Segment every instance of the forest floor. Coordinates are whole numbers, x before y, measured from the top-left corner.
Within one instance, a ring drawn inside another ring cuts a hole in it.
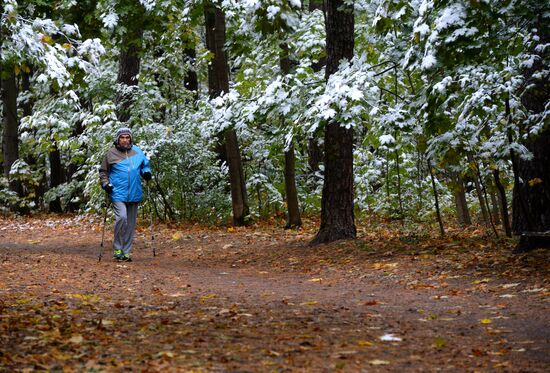
[[[536,250],[526,254],[512,255],[513,242],[495,238],[479,227],[451,231],[442,239],[428,230],[404,230],[399,223],[373,221],[367,225],[358,224],[358,240],[308,247],[318,225],[309,220],[302,231],[284,231],[278,221],[245,228],[208,228],[195,225],[155,225],[155,248],[158,255],[153,256],[148,226],[139,226],[131,264],[112,261],[110,249],[105,250],[102,262],[98,262],[102,219],[94,216],[43,216],[35,218],[0,219],[0,372],[47,370],[51,371],[240,372],[396,372],[405,371],[494,372],[548,372],[550,368],[550,250]],[[112,239],[112,224],[105,235],[107,249]]]

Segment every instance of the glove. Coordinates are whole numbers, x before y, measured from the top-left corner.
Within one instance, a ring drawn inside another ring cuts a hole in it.
[[[151,172],[147,171],[145,172],[143,172],[142,176],[144,180],[148,181],[152,179],[152,175]]]
[[[114,188],[112,184],[110,183],[104,183],[103,185],[102,183],[102,188],[109,194],[111,194],[112,193]]]

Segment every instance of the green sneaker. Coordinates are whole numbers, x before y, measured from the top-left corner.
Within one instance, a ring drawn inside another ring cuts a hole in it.
[[[119,260],[121,261],[128,262],[132,262],[132,260],[130,256],[131,255],[125,254],[121,256]]]
[[[117,260],[120,260],[123,256],[122,250],[113,250],[113,258]]]

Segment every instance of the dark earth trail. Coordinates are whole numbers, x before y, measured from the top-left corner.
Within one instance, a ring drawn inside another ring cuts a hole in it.
[[[301,232],[282,230],[273,224],[241,229],[209,229],[192,225],[176,227],[156,226],[157,257],[153,257],[147,227],[139,228],[132,263],[113,262],[107,249],[101,262],[97,261],[102,230],[98,217],[44,217],[40,219],[0,219],[0,372],[43,370],[57,371],[308,372],[432,372],[541,372],[550,371],[550,251],[538,250],[522,255],[511,255],[512,242],[495,240],[478,231],[463,231],[442,241],[386,228],[360,227],[359,240],[314,247],[306,246],[315,233],[314,226]]]

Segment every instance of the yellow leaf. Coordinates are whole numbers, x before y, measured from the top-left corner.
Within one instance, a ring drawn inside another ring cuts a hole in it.
[[[482,324],[491,324],[492,322],[492,320],[490,319],[481,319],[480,322]]]
[[[31,69],[30,71],[30,67],[24,64],[21,67],[24,72],[29,73],[30,73]]]
[[[182,236],[181,232],[175,232],[172,236],[172,240],[175,241],[181,240]]]
[[[230,227],[226,229],[228,230],[226,231],[231,232],[235,232],[235,228],[231,227]]]
[[[209,299],[213,299],[217,297],[217,295],[215,294],[207,294],[209,295],[205,295],[200,297],[201,301],[207,300]]]
[[[63,46],[65,49],[71,49],[72,45],[69,43],[64,43]]]
[[[301,305],[315,305],[319,302],[313,300],[311,301],[309,301],[305,302],[299,304]]]
[[[48,35],[43,35],[41,39],[42,42],[46,44],[50,44],[52,42],[52,38]]]
[[[309,280],[307,281],[309,282],[321,282],[322,280],[322,278],[313,278]]]
[[[37,244],[41,242],[41,240],[28,240],[27,242],[31,244]]]
[[[445,339],[441,337],[436,337],[433,344],[436,348],[441,348],[445,347],[446,343],[446,341]]]
[[[539,184],[543,183],[543,181],[539,178],[534,178],[530,180],[529,179],[528,183],[530,187],[532,187]]]
[[[487,283],[491,280],[487,278],[484,278],[480,280],[476,280],[472,282],[472,284],[476,284]]]
[[[398,265],[398,263],[383,263],[377,262],[379,263],[374,263],[373,267],[375,268],[373,269],[389,269],[396,268]]]
[[[360,347],[364,347],[373,346],[373,343],[365,340],[357,340],[357,345],[362,346]]]
[[[15,75],[19,75],[21,70],[19,67],[19,66],[16,65],[14,68],[15,72]]]

